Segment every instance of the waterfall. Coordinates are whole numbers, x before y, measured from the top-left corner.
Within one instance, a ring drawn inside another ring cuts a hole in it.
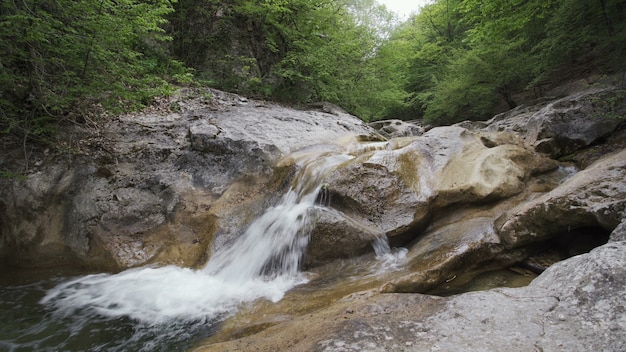
[[[380,274],[394,270],[403,266],[408,249],[404,248],[392,248],[389,243],[387,236],[380,236],[375,239],[372,244],[377,259],[377,263],[372,268],[375,274]]]
[[[245,282],[262,276],[266,278],[293,278],[298,277],[298,269],[300,260],[307,247],[312,224],[310,214],[322,187],[322,181],[325,174],[335,166],[350,158],[342,154],[315,154],[298,155],[298,159],[301,169],[292,186],[282,198],[278,205],[270,208],[250,225],[246,232],[237,240],[235,245],[214,255],[203,270],[209,275],[227,280],[235,280],[239,282]]]
[[[70,316],[95,314],[112,318],[127,317],[149,325],[169,323],[173,321],[208,321],[222,318],[236,311],[241,303],[263,298],[276,302],[281,299],[287,290],[306,281],[304,277],[298,270],[299,263],[308,243],[311,226],[311,212],[320,191],[324,175],[339,164],[354,157],[348,154],[325,150],[321,152],[303,152],[291,156],[300,169],[291,187],[282,197],[278,204],[266,210],[261,216],[251,223],[245,232],[231,246],[217,250],[203,269],[195,270],[173,266],[131,269],[114,275],[102,274],[85,276],[63,283],[48,291],[40,303],[53,308],[56,313],[65,317]]]
[[[27,346],[33,350],[73,350],[75,345],[88,342],[89,350],[108,351],[126,350],[147,351],[180,351],[192,345],[192,340],[208,336],[226,318],[234,314],[244,303],[262,299],[278,302],[291,287],[307,282],[305,275],[299,271],[300,262],[309,240],[315,210],[328,204],[329,200],[324,181],[328,174],[344,163],[364,153],[387,147],[387,143],[360,143],[353,138],[331,145],[314,146],[287,156],[282,162],[296,165],[298,169],[290,187],[275,205],[270,207],[247,227],[245,231],[227,246],[216,249],[205,266],[197,270],[175,266],[135,268],[115,274],[100,274],[78,277],[58,284],[47,291],[39,303],[44,305],[44,315],[35,326],[25,331],[35,341]],[[406,252],[391,249],[385,236],[373,243],[378,261],[372,268],[378,272],[392,270],[401,262]]]

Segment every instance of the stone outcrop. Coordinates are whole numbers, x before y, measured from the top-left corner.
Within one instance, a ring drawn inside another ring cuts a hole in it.
[[[369,126],[375,129],[383,136],[388,139],[402,137],[417,136],[422,135],[425,131],[424,127],[414,122],[409,122],[398,120],[392,119],[394,120],[386,120],[376,121],[369,124]]]
[[[626,97],[621,89],[611,85],[603,85],[586,89],[548,103],[531,106],[521,106],[513,110],[497,115],[490,120],[483,123],[462,123],[461,125],[492,131],[511,131],[521,136],[527,146],[554,158],[558,158],[575,152],[601,140],[616,130],[624,122],[619,118],[626,114]]]
[[[554,190],[528,202],[522,204],[500,218],[499,234],[506,247],[517,247],[531,243],[545,240],[556,234],[567,234],[569,231],[584,227],[596,227],[609,232],[615,228],[626,216],[626,150],[608,156],[576,174]]]
[[[335,248],[332,239],[339,233],[344,237],[350,237],[352,232],[344,232],[345,223],[358,223],[365,228],[348,240],[356,247],[367,247],[366,239],[371,242],[371,236],[362,236],[363,233],[371,233],[389,237],[393,243],[402,245],[410,241],[431,222],[432,218],[458,204],[472,204],[498,201],[521,193],[532,176],[545,173],[558,167],[555,162],[514,144],[505,143],[500,145],[488,138],[496,135],[483,135],[471,132],[461,127],[439,127],[431,130],[421,136],[396,140],[357,157],[338,168],[326,178],[325,188],[329,195],[329,206],[338,211],[331,223],[323,218],[317,221],[318,226],[311,235],[311,246],[333,248],[337,258],[346,257],[353,247]],[[345,221],[337,221],[335,217],[344,217]]]
[[[296,168],[294,160],[278,160],[294,151],[310,152],[306,149],[324,142],[328,151],[348,153],[347,160],[324,178],[324,193],[328,200],[327,209],[318,213],[305,263],[309,267],[370,252],[372,240],[386,235],[393,245],[416,244],[415,258],[425,257],[421,250],[448,225],[442,217],[458,208],[468,209],[457,216],[470,224],[488,221],[498,235],[477,243],[451,240],[448,244],[471,249],[453,256],[438,255],[445,262],[432,261],[430,268],[414,261],[415,273],[391,284],[391,290],[422,290],[444,280],[448,273],[470,262],[477,264],[489,260],[515,261],[529,253],[523,250],[505,255],[500,249],[518,249],[577,226],[598,226],[609,232],[619,220],[624,208],[619,201],[606,205],[599,193],[621,200],[619,161],[624,157],[618,155],[611,166],[593,167],[571,180],[567,185],[588,174],[589,190],[562,187],[537,199],[537,194],[549,191],[558,185],[547,181],[559,164],[535,151],[539,133],[528,126],[554,126],[556,118],[577,125],[586,112],[608,129],[587,128],[585,134],[605,134],[615,127],[615,119],[600,116],[602,111],[621,111],[619,107],[605,104],[615,90],[599,87],[547,104],[544,108],[500,115],[488,122],[434,128],[425,133],[419,126],[396,121],[376,122],[379,133],[337,108],[330,113],[294,110],[217,91],[211,93],[185,92],[173,99],[179,112],[123,116],[108,123],[94,142],[68,157],[59,154],[36,162],[30,174],[23,180],[1,179],[3,184],[1,254],[8,261],[16,265],[41,266],[68,264],[117,269],[153,263],[191,266],[203,264],[212,250],[236,238],[259,213],[272,204],[289,184]],[[373,141],[347,152],[334,145],[348,133]],[[572,210],[583,191],[599,202]],[[558,134],[558,140],[583,138],[566,129]],[[606,175],[614,175],[602,185],[592,185],[590,181]],[[562,204],[569,206],[556,222],[554,218]],[[380,142],[380,134],[404,136]],[[601,136],[584,137],[588,144]],[[443,253],[451,247],[430,248]]]
[[[72,154],[40,155],[24,178],[0,179],[1,188],[0,257],[14,266],[35,266],[76,265],[113,270],[152,263],[192,266],[203,263],[207,257],[207,248],[224,236],[240,234],[247,221],[255,217],[288,182],[289,170],[283,168],[275,172],[273,167],[278,158],[290,152],[309,145],[334,140],[349,133],[367,135],[374,133],[355,117],[342,113],[331,114],[315,111],[299,111],[272,104],[253,101],[234,95],[212,90],[206,92],[184,91],[169,103],[178,107],[178,112],[157,113],[123,116],[113,120]]]
[[[11,265],[40,267],[71,265],[111,271],[148,264],[192,267],[204,264],[214,250],[232,242],[299,177],[303,160],[313,161],[323,155],[338,157],[326,174],[317,175],[322,190],[312,216],[315,221],[304,263],[313,276],[333,272],[335,263],[372,252],[372,242],[388,239],[392,246],[407,246],[400,268],[367,284],[350,282],[341,292],[343,297],[354,288],[370,290],[323,303],[317,300],[305,309],[296,306],[290,314],[251,327],[236,340],[202,347],[198,350],[316,350],[320,351],[377,350],[458,350],[459,345],[478,350],[623,350],[626,273],[626,152],[621,144],[606,145],[579,169],[556,159],[613,139],[625,113],[622,89],[600,86],[538,106],[522,107],[484,122],[469,122],[424,131],[420,128],[395,121],[378,123],[376,130],[338,109],[324,111],[301,111],[220,92],[186,91],[170,102],[177,110],[115,118],[71,153],[46,152],[32,156],[23,178],[0,178],[0,259]],[[573,257],[550,266],[528,287],[471,293],[445,298],[422,294],[470,271],[479,272],[523,263],[549,250],[559,251],[557,260]]]
[[[375,147],[344,164],[327,177],[325,188],[330,195],[331,218],[319,218],[320,231],[313,231],[311,242],[320,256],[324,251],[331,257],[345,258],[355,253],[342,248],[346,240],[354,245],[351,250],[365,246],[371,238],[384,234],[397,244],[409,242],[403,269],[393,273],[376,289],[348,295],[324,308],[292,316],[263,314],[263,327],[242,325],[231,338],[217,337],[195,351],[242,350],[253,348],[259,351],[281,350],[352,351],[458,350],[460,346],[474,350],[621,350],[626,347],[622,338],[626,325],[620,315],[626,305],[624,298],[626,285],[625,206],[626,155],[619,143],[605,148],[606,152],[584,170],[543,157],[537,153],[553,157],[582,150],[591,144],[600,142],[619,126],[612,117],[591,116],[599,125],[557,129],[553,117],[566,115],[571,123],[599,111],[586,105],[598,97],[613,96],[614,90],[601,88],[565,98],[525,116],[513,113],[508,117],[501,116],[489,123],[465,123],[455,127],[435,128],[422,135],[392,139],[387,145]],[[447,298],[421,294],[470,270],[480,272],[521,262],[547,248],[557,252],[557,261],[572,256],[549,267],[530,286],[468,293]],[[531,115],[536,120],[546,119],[531,134],[517,122],[528,122]],[[555,132],[553,143],[539,137],[541,128]],[[564,111],[563,102],[570,102],[573,110]],[[576,135],[582,127],[587,137]],[[541,149],[547,145],[556,146],[551,150]]]

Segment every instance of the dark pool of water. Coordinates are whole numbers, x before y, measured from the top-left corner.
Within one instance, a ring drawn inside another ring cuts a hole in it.
[[[449,279],[449,281],[427,293],[440,296],[449,296],[467,292],[487,290],[500,287],[521,287],[529,285],[532,280],[538,276],[527,270],[519,268],[505,268],[503,269],[493,270],[479,273],[473,272],[466,273]]]

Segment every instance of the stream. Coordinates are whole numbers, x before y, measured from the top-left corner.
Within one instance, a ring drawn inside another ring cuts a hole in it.
[[[242,236],[214,253],[204,268],[197,270],[175,266],[135,268],[115,274],[102,273],[74,276],[42,270],[37,276],[20,273],[6,276],[0,285],[0,351],[120,351],[185,351],[196,342],[213,334],[223,320],[234,314],[246,303],[262,300],[276,303],[281,300],[287,291],[308,281],[307,275],[299,270],[301,258],[307,246],[312,223],[312,216],[317,207],[323,206],[318,198],[325,174],[338,165],[354,157],[353,153],[373,148],[383,148],[384,144],[373,144],[369,146],[336,147],[305,151],[291,156],[300,168],[290,188],[277,203],[252,222]],[[387,268],[405,252],[392,252],[384,237],[372,244],[381,263],[388,263],[379,268]],[[12,280],[17,275],[31,279]]]

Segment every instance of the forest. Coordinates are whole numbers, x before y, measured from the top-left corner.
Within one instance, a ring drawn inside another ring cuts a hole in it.
[[[184,86],[205,86],[296,106],[322,101],[334,102],[365,121],[391,118],[420,119],[435,126],[470,119],[482,119],[542,96],[551,85],[564,80],[594,74],[612,74],[626,70],[626,2],[619,0],[435,0],[413,16],[402,20],[374,0],[11,0],[0,3],[0,136],[15,136],[26,140],[45,141],[66,124],[96,123],[107,116],[142,108]]]

